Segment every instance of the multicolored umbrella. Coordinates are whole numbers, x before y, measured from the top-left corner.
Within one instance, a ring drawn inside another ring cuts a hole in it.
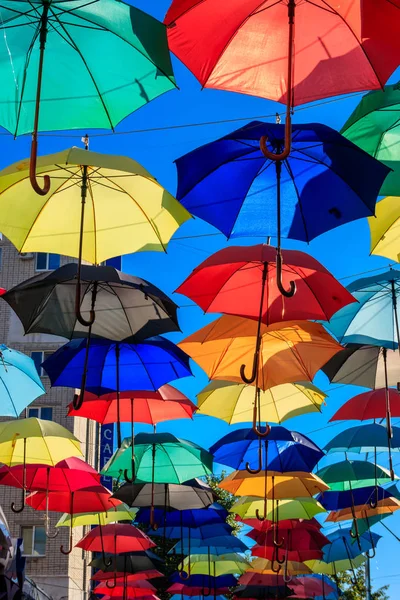
[[[0,125],[16,136],[32,132],[30,179],[36,193],[46,195],[51,188],[49,177],[45,177],[43,188],[37,183],[36,175],[37,131],[65,130],[87,128],[103,128],[112,129],[129,114],[175,86],[164,27],[157,20],[128,4],[121,2],[117,5],[111,0],[106,0],[100,4],[77,4],[72,0],[43,2],[34,7],[27,7],[24,1],[5,0],[2,10],[2,26],[7,39],[7,50],[3,53],[0,67],[1,79],[4,84],[1,95]],[[52,187],[58,187],[59,182],[56,177]],[[70,204],[64,213],[66,218],[71,208]],[[25,85],[16,85],[17,81],[23,81]]]
[[[160,484],[156,483],[154,486],[154,493],[152,493],[152,484],[140,483],[127,483],[119,487],[113,496],[131,506],[140,507],[147,507],[151,505],[152,496],[154,496],[154,508],[159,507],[166,510],[175,510],[198,509],[205,508],[214,503],[214,495],[210,487],[204,482],[197,478],[186,481],[182,484]]]
[[[400,87],[398,83],[393,85],[387,85],[381,90],[371,92],[363,96],[360,102],[348,119],[342,129],[343,135],[364,150],[391,168],[392,172],[387,177],[380,191],[380,195],[400,196],[400,162],[398,156],[398,150],[400,143],[400,127],[399,123],[400,103]],[[381,226],[380,215],[377,213],[376,226],[370,221],[371,232],[376,233]],[[392,240],[382,240],[382,248],[386,248]],[[383,255],[389,256],[384,251]],[[398,257],[392,257],[395,261]]]
[[[302,414],[313,412],[321,412],[322,406],[325,402],[326,394],[309,382],[299,382],[279,385],[259,392],[260,404],[260,421],[265,422],[281,423],[286,420]],[[253,418],[254,388],[246,384],[223,381],[211,381],[197,396],[198,413],[215,417],[223,420],[231,424],[251,422]]]
[[[15,350],[9,348],[3,344],[0,344],[0,377],[1,385],[0,400],[1,406],[0,410],[1,416],[12,417],[18,417],[25,408],[38,397],[45,393],[45,389],[41,381],[34,363],[32,359],[24,354]]]
[[[317,371],[333,356],[341,350],[341,346],[331,337],[321,325],[305,321],[290,321],[269,326],[261,326],[260,360],[256,381],[258,387],[264,390],[283,383],[292,383],[297,381],[312,380]],[[211,379],[232,381],[242,383],[243,365],[252,364],[257,335],[258,326],[256,321],[232,316],[223,316],[183,340],[178,346],[190,355],[203,369]]]

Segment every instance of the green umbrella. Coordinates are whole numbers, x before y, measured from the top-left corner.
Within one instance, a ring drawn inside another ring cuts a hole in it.
[[[336,491],[341,492],[359,488],[379,485],[383,485],[391,481],[391,477],[389,471],[372,462],[353,460],[347,460],[329,465],[317,471],[316,475],[322,479],[329,486],[331,491]]]
[[[370,92],[364,96],[343,127],[341,133],[372,156],[383,162],[393,170],[386,178],[379,194],[396,196],[400,196],[400,83],[393,85],[388,85],[382,90]]]
[[[39,187],[36,177],[37,131],[45,131],[96,128],[113,129],[126,116],[161,94],[175,87],[165,28],[160,22],[132,6],[115,0],[3,0],[1,4],[1,25],[4,41],[0,55],[0,124],[15,136],[32,132],[30,172],[31,183],[37,194],[46,195],[50,188],[49,176],[44,176],[44,188]]]
[[[208,475],[212,472],[213,458],[211,454],[199,446],[189,441],[180,439],[169,433],[156,433],[152,434],[140,433],[134,437],[135,454],[134,459],[134,473],[131,472],[133,463],[130,447],[132,439],[124,439],[121,448],[117,450],[102,470],[103,475],[120,478],[123,474],[127,481],[133,480],[137,483],[152,483],[152,493],[150,523],[155,526],[153,517],[154,501],[154,484],[159,483],[180,484],[194,478]]]

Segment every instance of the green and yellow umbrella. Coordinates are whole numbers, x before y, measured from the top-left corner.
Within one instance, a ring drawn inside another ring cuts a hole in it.
[[[103,526],[112,523],[124,521],[134,521],[138,508],[128,508],[125,504],[121,504],[114,507],[105,512],[81,513],[72,515],[72,519],[70,513],[64,513],[57,523],[55,527],[73,527],[99,525]]]
[[[275,386],[264,391],[260,390],[260,421],[265,422],[281,423],[286,420],[302,414],[313,412],[321,412],[326,396],[323,392],[309,382],[299,382],[297,383],[289,383]],[[254,387],[244,384],[234,383],[227,381],[211,381],[197,396],[198,401],[199,413],[219,418],[231,424],[247,422],[253,422]]]
[[[217,556],[212,554],[208,556],[203,554],[192,554],[185,558],[180,567],[180,571],[191,575],[199,574],[208,575],[212,577],[216,577],[229,574],[242,574],[248,570],[251,564],[243,557],[235,552],[230,554]]]
[[[367,559],[364,555],[360,555],[352,560],[347,559],[336,561],[329,563],[323,562],[325,561],[315,560],[305,561],[304,564],[314,573],[324,574],[329,575],[335,575],[340,572],[347,571],[353,568],[356,568],[362,565]]]
[[[286,499],[277,500],[276,503],[279,509],[278,511],[272,504],[267,505],[266,519],[271,521],[276,520],[302,519],[309,520],[318,514],[326,512],[322,505],[314,498],[310,497],[308,498]],[[264,500],[253,496],[243,496],[237,500],[231,508],[229,512],[236,514],[243,520],[257,519],[257,514],[261,514],[264,504]]]

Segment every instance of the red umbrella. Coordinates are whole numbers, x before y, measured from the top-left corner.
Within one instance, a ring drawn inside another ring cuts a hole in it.
[[[160,571],[154,570],[145,571],[138,573],[133,574],[121,572],[104,572],[99,570],[90,578],[94,581],[105,581],[116,580],[117,583],[123,583],[124,578],[128,582],[135,582],[140,585],[143,581],[164,576]]]
[[[350,399],[331,417],[330,421],[347,420],[357,420],[362,421],[372,419],[382,419],[386,418],[387,410],[387,406],[386,387],[365,392],[357,395]],[[400,395],[398,391],[394,389],[388,389],[388,400],[390,408],[391,416],[396,417],[400,417]]]
[[[293,577],[290,581],[290,586],[294,592],[293,596],[299,598],[303,598],[307,599],[321,596],[324,597],[332,592],[334,592],[336,588],[328,583],[326,576],[321,579],[308,576],[301,577]]]
[[[72,537],[72,527],[73,515],[79,513],[105,512],[110,509],[122,503],[118,500],[111,497],[111,493],[103,486],[98,484],[90,487],[74,491],[52,492],[50,495],[45,492],[39,491],[34,492],[26,498],[26,504],[37,510],[45,510],[57,512],[65,512],[71,514],[70,539],[69,550],[65,551],[62,545],[60,549],[63,554],[70,554],[73,548]]]
[[[284,529],[295,529],[300,528],[309,529],[313,528],[319,530],[323,527],[315,518],[313,518],[309,520],[301,519],[296,519],[280,520],[278,525]],[[276,528],[276,522],[269,520],[265,520],[261,521],[256,518],[242,519],[237,514],[235,520],[242,522],[257,531],[263,532],[267,531],[272,528]]]
[[[174,583],[166,590],[168,593],[175,594],[180,594],[184,596],[192,597],[197,596],[210,595],[208,594],[204,594],[204,587],[196,587],[188,586],[183,583]],[[216,589],[212,588],[211,591],[211,595],[217,596],[218,595],[227,595],[230,591],[229,587],[222,588],[224,587],[218,588],[218,586]]]
[[[273,574],[265,574],[254,572],[249,571],[240,576],[238,583],[239,585],[254,586],[262,586],[266,587],[277,586],[282,586],[286,585],[283,575]]]
[[[217,0],[173,0],[165,18],[170,49],[189,69],[204,87],[227,90],[263,97],[286,103],[286,130],[285,147],[278,156],[273,154],[269,158],[280,160],[290,154],[291,110],[296,105],[340,94],[381,88],[400,63],[400,37],[398,33],[398,2],[378,2],[374,0],[325,0],[321,2],[310,0],[231,0],[228,4]]]
[[[133,482],[135,472],[134,463],[134,422],[146,423],[155,426],[160,422],[169,420],[193,418],[193,414],[197,407],[183,394],[171,385],[166,384],[154,392],[148,391],[135,391],[113,392],[99,397],[86,391],[83,402],[78,411],[74,409],[74,402],[69,405],[68,416],[78,416],[88,418],[103,424],[126,422],[131,423],[131,431],[132,443],[131,447],[133,479],[131,481],[125,472],[125,481]]]
[[[41,464],[30,464],[0,467],[0,485],[4,485],[24,489],[24,496],[26,490],[33,491],[46,491],[46,501],[48,504],[49,492],[74,491],[100,484],[100,476],[97,471],[84,461],[76,457],[72,457],[61,461],[53,467]],[[55,538],[58,534],[58,529],[54,534],[50,534],[49,527],[48,506],[46,506],[45,527],[45,531],[48,538]]]
[[[113,554],[117,554],[141,551],[157,546],[156,544],[144,533],[136,527],[130,524],[114,523],[103,526],[95,527],[84,536],[75,546],[91,552],[99,552]]]
[[[308,544],[312,545],[313,548],[321,548],[325,545],[330,543],[328,538],[325,537],[316,527],[306,525],[307,521],[304,521],[296,527],[285,528],[282,524],[282,522],[279,522],[279,538],[287,541],[289,549],[296,547],[304,548]],[[250,538],[260,545],[275,545],[274,542],[276,534],[275,531],[276,527],[272,527],[265,531],[261,531],[253,530],[246,534]],[[289,559],[293,561],[297,559]],[[300,546],[297,545],[299,542]]]
[[[157,596],[149,592],[149,590],[131,587],[123,585],[117,585],[116,587],[109,589],[105,584],[100,584],[93,590],[95,594],[107,594],[111,598],[120,598],[125,600],[129,600],[139,598],[142,600],[159,600]]]

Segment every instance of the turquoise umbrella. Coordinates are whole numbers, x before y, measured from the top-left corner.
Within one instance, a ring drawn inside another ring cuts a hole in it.
[[[40,395],[45,394],[45,390],[38,374],[35,364],[31,358],[15,350],[13,350],[4,345],[0,345],[0,380],[1,384],[0,393],[0,416],[14,417],[18,417],[24,409]]]
[[[1,4],[1,33],[4,40],[0,52],[0,124],[15,136],[32,132],[30,175],[32,186],[38,194],[45,195],[50,191],[50,178],[44,176],[44,187],[40,186],[36,178],[37,132],[44,131],[95,128],[113,129],[126,116],[161,94],[175,87],[165,28],[159,21],[128,4],[113,0],[3,0]]]

